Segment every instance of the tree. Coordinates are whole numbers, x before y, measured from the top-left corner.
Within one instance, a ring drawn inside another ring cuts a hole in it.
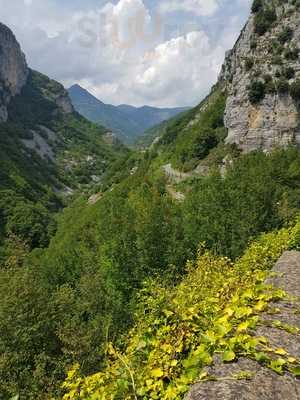
[[[298,78],[296,81],[291,84],[290,89],[290,93],[293,98],[295,101],[299,101],[300,99],[300,81]]]
[[[249,88],[249,99],[252,104],[256,104],[263,100],[265,96],[265,84],[261,81],[256,81],[252,82]]]
[[[253,13],[257,13],[259,11],[263,8],[263,4],[262,0],[254,0],[252,6],[251,10],[252,10]]]

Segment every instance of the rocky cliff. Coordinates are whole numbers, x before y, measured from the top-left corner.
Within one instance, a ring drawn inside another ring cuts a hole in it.
[[[233,50],[227,53],[226,59],[221,72],[220,81],[225,85],[228,95],[225,114],[225,124],[228,130],[227,144],[235,143],[245,152],[261,148],[267,151],[276,146],[285,146],[289,144],[300,144],[300,122],[298,109],[300,93],[300,87],[299,83],[300,73],[299,50],[298,46],[300,39],[300,19],[299,4],[294,1],[279,1],[255,0],[252,7],[252,13]]]
[[[20,46],[11,30],[0,22],[0,121],[6,121],[8,117],[7,107],[12,97],[19,94],[27,79],[28,74],[28,70],[24,54],[22,52]]]

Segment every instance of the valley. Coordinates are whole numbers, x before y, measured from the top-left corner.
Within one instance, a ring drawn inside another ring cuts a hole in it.
[[[0,400],[209,400],[218,399],[231,400],[242,394],[246,400],[280,400],[284,397],[296,400],[300,390],[299,325],[300,178],[300,118],[299,1],[254,0],[248,20],[233,49],[227,53],[218,80],[207,97],[192,109],[154,109],[106,105],[76,84],[67,91],[60,83],[30,68],[14,34],[7,26],[0,24],[0,370]]]

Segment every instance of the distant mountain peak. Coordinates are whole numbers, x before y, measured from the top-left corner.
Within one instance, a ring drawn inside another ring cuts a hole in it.
[[[136,107],[131,105],[123,104],[116,106],[104,103],[78,84],[75,84],[69,88],[69,94],[76,110],[85,117],[92,121],[105,126],[115,133],[119,139],[128,144],[131,144],[148,129],[160,123],[173,117],[188,108],[157,108],[145,105],[141,107]]]

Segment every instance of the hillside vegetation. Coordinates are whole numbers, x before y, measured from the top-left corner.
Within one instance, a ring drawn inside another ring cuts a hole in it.
[[[287,370],[296,376],[300,375],[299,361],[297,353],[289,357],[284,349],[271,348],[264,337],[254,337],[252,333],[259,321],[259,314],[267,308],[269,302],[284,298],[285,294],[280,290],[275,290],[263,284],[269,270],[285,249],[299,246],[299,223],[292,229],[284,229],[278,232],[262,236],[258,241],[252,244],[242,257],[233,264],[227,257],[216,257],[211,253],[200,248],[196,260],[187,264],[186,277],[176,286],[162,285],[159,280],[148,280],[139,296],[139,304],[135,317],[136,324],[132,331],[125,337],[118,349],[110,343],[106,343],[106,368],[99,373],[86,377],[80,375],[80,365],[76,364],[68,373],[68,377],[62,387],[68,392],[62,397],[66,400],[81,399],[161,399],[170,400],[181,399],[195,381],[213,379],[203,372],[203,367],[212,364],[214,355],[220,353],[224,362],[231,362],[241,356],[247,356],[256,360],[279,374]],[[250,379],[246,372],[231,379]]]
[[[123,146],[117,143],[112,145],[106,142],[105,135],[106,129],[95,125],[73,112],[64,113],[56,103],[57,98],[64,98],[65,94],[63,87],[56,82],[34,71],[30,71],[29,78],[21,93],[12,100],[9,106],[9,121],[0,124],[0,189],[1,193],[0,212],[1,225],[0,234],[0,259],[4,261],[10,254],[14,252],[13,247],[22,241],[27,248],[42,247],[48,244],[51,236],[55,229],[54,214],[60,210],[65,202],[64,193],[78,190],[86,190],[92,182],[92,176],[97,175],[100,179],[111,164],[128,153]]]
[[[206,264],[208,273],[217,274],[213,279],[216,284],[227,282],[226,267],[233,273],[233,287],[242,289],[246,283],[237,284],[237,279],[242,279],[240,273],[228,267],[231,263],[225,256],[238,260],[245,251],[251,238],[259,236],[260,232],[274,230],[295,220],[299,210],[300,158],[298,149],[280,150],[269,156],[259,152],[238,158],[223,179],[218,171],[209,176],[198,179],[184,203],[176,203],[166,194],[160,180],[151,183],[146,173],[151,164],[146,160],[140,166],[137,173],[116,186],[94,205],[87,205],[85,198],[79,200],[65,210],[59,220],[57,232],[47,250],[36,250],[23,262],[23,253],[15,253],[7,268],[1,271],[1,301],[0,310],[3,334],[0,339],[2,351],[1,366],[1,392],[11,395],[19,393],[30,399],[47,397],[54,393],[60,398],[63,392],[59,387],[68,366],[79,363],[82,374],[92,374],[107,365],[107,344],[111,342],[119,348],[131,348],[126,331],[136,324],[143,326],[142,330],[153,329],[148,319],[135,316],[141,305],[141,293],[145,295],[144,302],[153,302],[147,295],[156,288],[163,293],[153,295],[157,301],[167,291],[171,282],[185,288],[189,281],[202,286],[202,280],[186,274],[186,259],[195,260],[199,243],[204,243],[209,253],[194,263],[202,265],[199,275]],[[140,374],[139,387],[145,385],[144,377],[150,375],[137,364]],[[284,241],[269,260],[271,264],[284,248],[289,246]],[[168,381],[164,374],[155,378],[153,384],[165,385]],[[266,267],[264,256],[259,254],[248,262],[261,262]],[[123,382],[125,393],[132,394],[130,385]],[[267,236],[266,246],[272,246],[272,236]],[[251,269],[241,275],[246,279],[248,273],[255,279]],[[214,313],[214,306],[207,304],[208,313]],[[181,313],[189,312],[183,303]],[[210,296],[220,289],[217,285]],[[162,297],[162,302],[168,304],[167,298]],[[148,286],[152,278],[156,282]],[[187,294],[183,298],[189,302]],[[194,306],[192,299],[189,308]],[[151,319],[152,311],[147,316]],[[175,368],[180,377],[181,372]]]
[[[122,142],[128,145],[133,145],[137,138],[142,135],[144,131],[186,110],[188,108],[157,108],[148,106],[136,107],[124,104],[117,106],[106,104],[99,100],[89,92],[78,85],[73,85],[68,91],[75,109],[82,115],[91,121],[102,125],[113,132]]]
[[[300,249],[300,150],[293,140],[268,149],[261,146],[258,135],[255,150],[244,154],[236,143],[227,143],[227,129],[224,122],[229,96],[226,72],[207,97],[198,106],[167,122],[159,130],[159,138],[150,148],[130,152],[102,128],[89,122],[73,111],[63,87],[41,74],[31,71],[21,94],[15,97],[9,105],[9,120],[0,127],[0,399],[51,400],[181,400],[194,382],[209,379],[203,368],[211,364],[217,354],[223,362],[231,362],[243,356],[256,360],[278,374],[288,373],[298,379],[300,367],[299,354],[288,354],[284,348],[272,348],[264,338],[253,338],[260,316],[272,301],[285,298],[285,292],[274,289],[264,283],[271,267],[286,249]],[[254,1],[252,20],[255,26],[265,24],[266,32],[255,32],[256,38],[270,32],[275,21],[268,2]],[[298,115],[297,105],[281,95],[280,99]],[[265,97],[250,105],[247,93],[247,104],[255,114]],[[231,379],[251,379],[247,371]],[[261,85],[255,85],[249,92],[259,94]],[[298,2],[287,3],[295,14]],[[71,188],[73,196],[65,196]],[[297,333],[294,327],[284,327]]]

